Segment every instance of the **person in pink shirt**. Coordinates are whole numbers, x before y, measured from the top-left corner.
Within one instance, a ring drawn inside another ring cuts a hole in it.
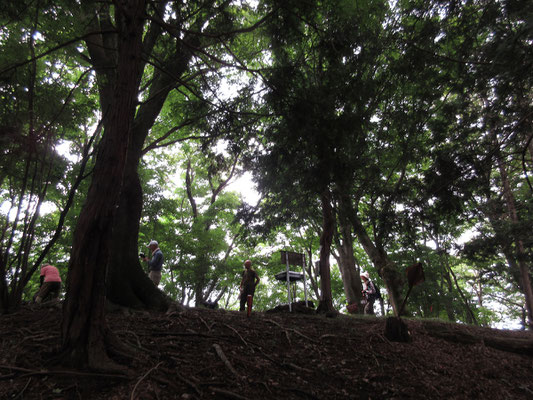
[[[54,266],[46,263],[41,266],[40,279],[40,289],[34,297],[35,303],[39,303],[50,294],[52,299],[58,298],[59,296],[62,281],[58,269]]]

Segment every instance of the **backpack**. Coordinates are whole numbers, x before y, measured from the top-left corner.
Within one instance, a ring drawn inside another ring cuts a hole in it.
[[[371,281],[374,287],[375,291],[375,293],[373,295],[374,299],[383,300],[380,290],[380,289],[376,283],[372,281]]]

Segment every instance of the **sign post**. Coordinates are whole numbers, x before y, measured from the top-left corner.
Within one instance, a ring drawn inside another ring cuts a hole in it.
[[[303,271],[303,277],[304,291],[304,295],[306,307],[308,306],[307,292],[306,279],[306,273],[305,269],[306,263],[305,254],[301,254],[303,255],[303,263],[302,267]]]

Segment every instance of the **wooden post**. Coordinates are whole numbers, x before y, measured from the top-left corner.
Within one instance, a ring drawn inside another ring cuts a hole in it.
[[[247,295],[247,317],[250,317],[252,309],[253,297],[252,295]]]
[[[292,312],[290,284],[289,267],[289,256],[287,252],[285,257],[286,259],[286,279],[287,283],[288,299],[289,311]]]
[[[306,281],[306,277],[305,272],[306,274],[305,268],[306,264],[305,253],[302,252],[302,261],[303,275],[304,291],[304,295],[306,307],[308,306],[307,291]]]

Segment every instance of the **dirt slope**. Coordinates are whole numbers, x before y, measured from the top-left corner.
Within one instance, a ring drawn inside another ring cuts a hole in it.
[[[384,337],[385,319],[339,315],[336,319],[318,315],[255,312],[250,318],[238,312],[195,308],[164,314],[152,314],[136,312],[108,312],[108,322],[121,340],[138,353],[124,374],[107,374],[94,371],[77,371],[51,365],[48,361],[52,352],[59,347],[60,305],[25,306],[15,314],[0,316],[0,399],[298,399],[533,399],[533,335],[529,332],[510,332],[429,321],[406,320],[412,339],[411,343],[391,342]]]

